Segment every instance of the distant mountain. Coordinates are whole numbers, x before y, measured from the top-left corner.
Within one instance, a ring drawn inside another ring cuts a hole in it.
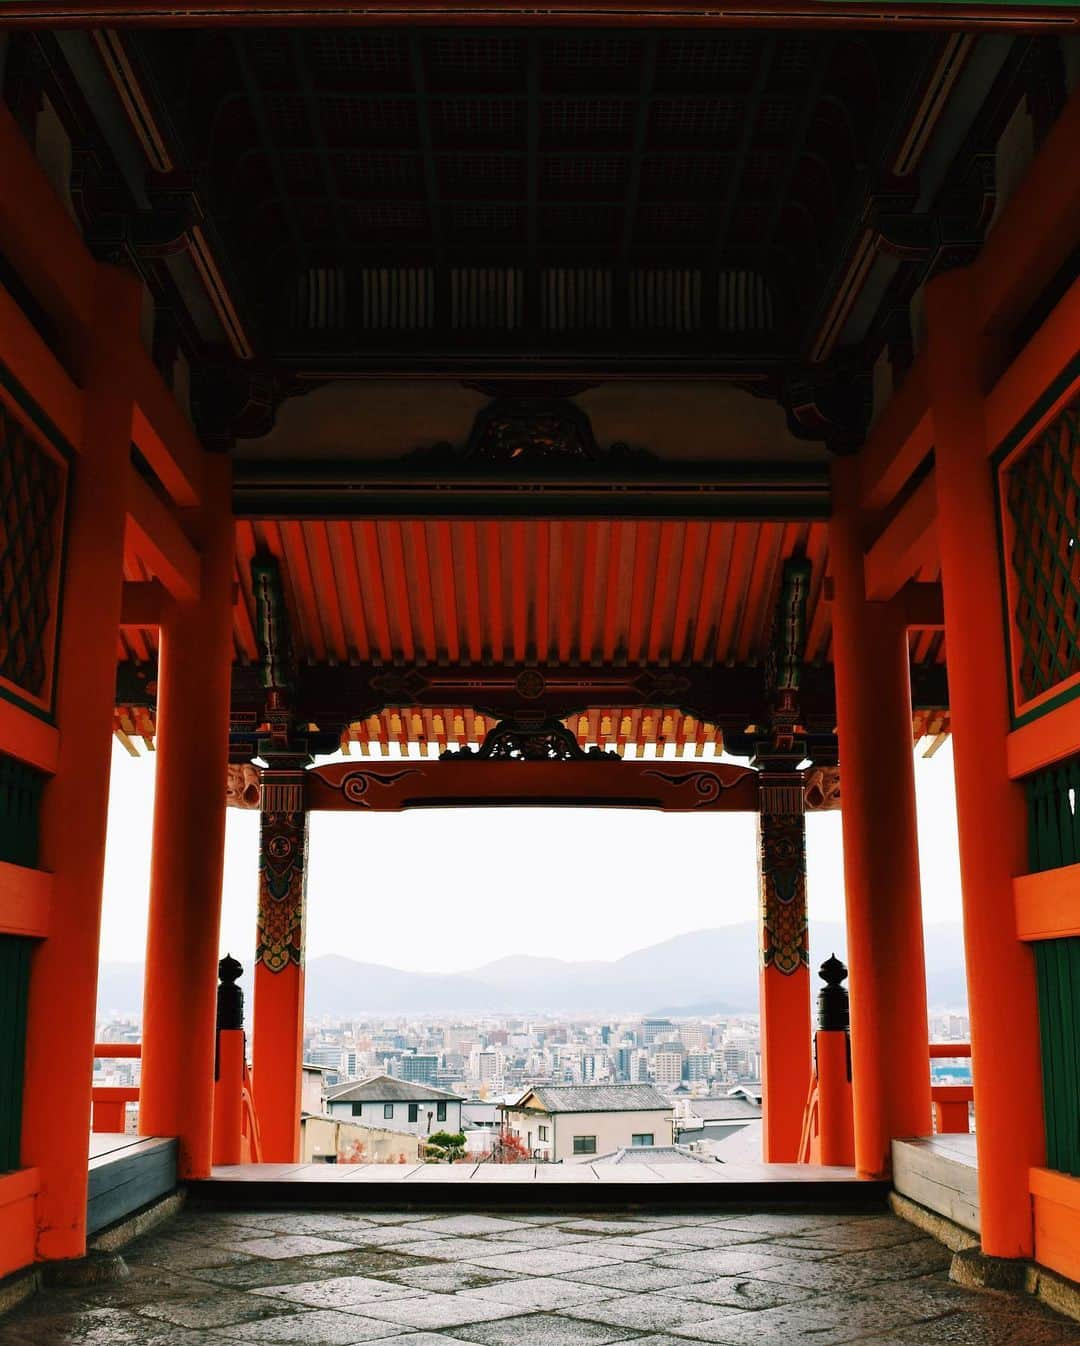
[[[684,934],[612,961],[571,961],[525,955],[508,956],[461,974],[415,973],[332,955],[311,959],[307,966],[307,1015],[312,1018],[370,1013],[530,1012],[695,1015],[758,1011],[757,922],[746,922]],[[966,1002],[961,927],[957,924],[941,924],[926,928],[928,1000],[931,1008],[962,1007]],[[138,1013],[142,995],[142,966],[128,963],[104,963],[99,978],[99,1015]],[[811,927],[812,964],[815,969],[831,953],[846,957],[846,935],[840,923],[822,922]],[[250,972],[241,983],[250,998]]]

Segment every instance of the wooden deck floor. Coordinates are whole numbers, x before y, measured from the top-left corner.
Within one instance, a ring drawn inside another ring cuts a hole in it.
[[[216,1168],[208,1181],[189,1184],[190,1197],[215,1204],[336,1205],[457,1207],[468,1209],[492,1206],[564,1209],[610,1207],[626,1204],[663,1206],[804,1205],[880,1206],[887,1194],[889,1184],[858,1181],[853,1169],[784,1165],[644,1161],[584,1164],[333,1165],[321,1164],[266,1164]]]

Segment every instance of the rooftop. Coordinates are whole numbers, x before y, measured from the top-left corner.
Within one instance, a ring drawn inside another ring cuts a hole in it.
[[[415,1082],[401,1080],[382,1074],[364,1080],[347,1083],[329,1090],[327,1094],[328,1102],[373,1102],[466,1101],[459,1095]]]
[[[651,1085],[643,1084],[615,1084],[609,1085],[540,1086],[528,1089],[518,1100],[518,1104],[502,1106],[520,1106],[530,1097],[535,1098],[543,1110],[552,1113],[564,1113],[672,1110],[672,1102]]]

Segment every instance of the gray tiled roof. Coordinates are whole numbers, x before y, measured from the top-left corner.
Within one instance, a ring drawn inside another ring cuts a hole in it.
[[[459,1095],[422,1084],[397,1079],[383,1074],[364,1080],[343,1084],[327,1092],[327,1099],[332,1102],[382,1102],[463,1101]]]
[[[526,1090],[522,1098],[534,1093],[543,1109],[551,1113],[613,1112],[624,1111],[672,1110],[672,1103],[650,1084],[614,1084],[604,1085],[541,1086]]]

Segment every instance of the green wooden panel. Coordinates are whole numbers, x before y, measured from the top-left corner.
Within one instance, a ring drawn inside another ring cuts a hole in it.
[[[26,1015],[32,941],[21,937],[0,935],[0,1172],[19,1168],[24,1065],[25,1061]]]
[[[39,839],[39,819],[41,796],[47,777],[42,773],[10,757],[0,755],[0,860],[31,868],[37,867]]]
[[[1080,936],[1065,939],[1040,941],[1033,944],[1037,972],[1041,1035],[1048,1167],[1080,1177]]]
[[[1038,872],[1080,862],[1080,760],[1075,759],[1034,774],[1025,781],[1028,809],[1029,872]]]

